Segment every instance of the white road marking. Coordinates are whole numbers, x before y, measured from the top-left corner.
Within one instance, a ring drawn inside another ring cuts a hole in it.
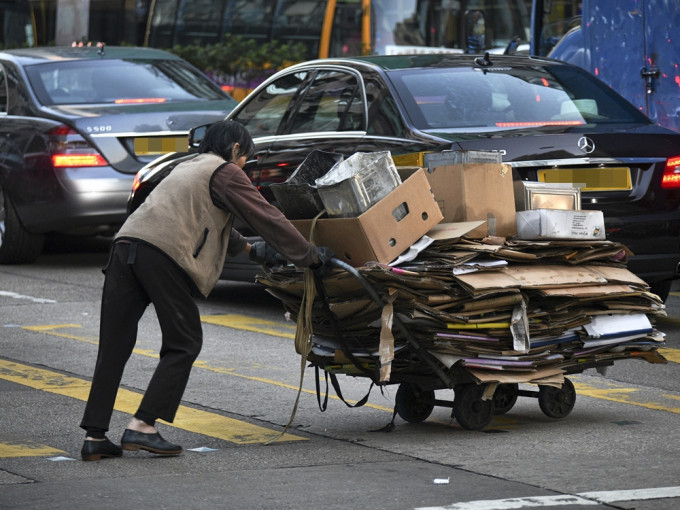
[[[16,299],[23,299],[31,301],[37,303],[56,303],[56,301],[54,300],[42,298],[38,298],[7,291],[0,291],[0,296],[4,296],[9,297]]]
[[[585,492],[571,495],[542,496],[493,500],[484,500],[456,503],[451,505],[434,507],[420,507],[414,510],[510,510],[526,508],[573,505],[599,505],[605,503],[673,498],[680,497],[680,487],[663,487],[661,488],[635,489],[629,490]]]

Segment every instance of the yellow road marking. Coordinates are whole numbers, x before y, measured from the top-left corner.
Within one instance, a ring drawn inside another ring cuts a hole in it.
[[[180,406],[173,424],[174,427],[240,444],[263,443],[279,437],[280,432],[269,429],[213,413],[191,408],[184,406]],[[68,376],[54,372],[0,359],[0,378],[9,381],[51,393],[86,401],[89,393],[90,382],[85,380]],[[135,413],[141,400],[141,394],[120,388],[115,406],[115,410],[131,414]],[[286,434],[280,439],[288,441],[305,440],[307,439],[290,434]]]
[[[661,348],[657,351],[663,356],[670,362],[676,363],[680,363],[680,349],[672,348]]]
[[[674,401],[680,398],[672,395],[657,395],[659,401],[651,401],[637,390],[605,380],[586,384],[577,381],[579,375],[571,376],[579,395],[604,400],[629,404],[647,408],[680,414],[680,408],[676,407]],[[201,320],[206,323],[236,329],[241,329],[284,338],[294,338],[295,325],[273,321],[264,320],[242,315],[229,314],[227,315],[212,315],[202,316]],[[196,361],[195,366],[205,370],[288,389],[297,391],[297,386],[266,378],[237,373],[236,369],[216,366],[204,361]],[[96,339],[92,339],[58,331],[64,328],[78,328],[80,325],[68,324],[66,325],[27,326],[23,328],[46,334],[97,344]],[[658,351],[671,362],[680,363],[680,349],[670,348],[663,348]],[[159,356],[151,350],[134,349],[136,354],[154,358]],[[366,407],[392,413],[393,409],[383,406],[367,403]],[[303,389],[305,393],[315,395],[316,391]],[[339,400],[337,396],[329,395],[329,398]],[[357,403],[348,399],[349,403]]]
[[[4,440],[0,439],[0,458],[7,458],[43,456],[62,454],[67,453],[61,450],[48,446],[31,442],[17,442]]]
[[[193,366],[213,372],[218,373],[288,389],[298,391],[298,386],[262,377],[253,376],[239,373],[233,368],[229,368],[212,365],[208,362],[197,360]],[[58,332],[53,330],[65,327],[81,328],[81,325],[46,325],[42,326],[25,326],[21,328],[49,335],[72,339],[94,344],[98,343],[96,339]],[[235,315],[229,316],[215,315],[217,316],[205,316],[201,319],[210,318],[210,323],[227,327],[232,327],[250,323],[251,332],[255,330],[258,319],[251,317]],[[259,328],[258,332],[278,337],[294,338],[294,333],[290,336],[279,333],[289,325],[269,321],[263,321],[266,326]],[[134,348],[133,353],[139,355],[157,359],[158,355],[156,351]],[[368,403],[364,406],[392,413],[392,409],[374,404]],[[303,389],[302,392],[316,396],[316,391]],[[329,394],[329,399],[340,400],[339,397]],[[356,404],[357,400],[346,399],[347,403]],[[271,325],[276,323],[278,328]]]
[[[296,326],[292,323],[290,324],[260,319],[243,315],[229,314],[224,315],[213,315],[201,316],[201,321],[205,323],[266,334],[281,337],[294,339]]]
[[[597,399],[633,405],[649,409],[665,411],[677,414],[680,414],[680,406],[676,405],[675,399],[679,399],[679,397],[663,394],[643,395],[641,390],[635,388],[623,386],[612,381],[605,380],[594,382],[585,383],[578,380],[578,376],[570,376],[578,395],[585,396]]]

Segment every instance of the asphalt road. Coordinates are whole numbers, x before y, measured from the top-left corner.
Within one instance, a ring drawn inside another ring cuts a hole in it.
[[[164,458],[141,452],[126,452],[122,458],[88,462],[78,460],[84,432],[78,428],[96,355],[100,298],[107,241],[63,247],[55,243],[35,264],[0,267],[0,509],[226,508],[233,509],[498,509],[539,507],[554,509],[607,508],[674,509],[680,506],[680,286],[675,286],[667,304],[668,317],[658,323],[667,336],[668,365],[653,365],[640,361],[624,361],[610,368],[605,377],[591,370],[572,377],[578,393],[575,409],[559,421],[545,416],[533,398],[521,398],[509,413],[496,417],[484,431],[463,430],[450,416],[451,409],[438,406],[425,422],[411,425],[397,417],[392,432],[378,431],[391,421],[396,387],[373,388],[366,406],[349,409],[330,388],[327,411],[319,411],[312,368],[305,370],[298,408],[292,417],[301,376],[300,360],[293,347],[294,324],[286,321],[280,303],[257,285],[221,282],[209,298],[199,303],[204,323],[204,348],[196,364],[175,424],[158,424],[163,436],[186,447],[184,455]],[[118,442],[157,361],[160,332],[151,308],[140,323],[138,344],[125,373],[109,437]],[[370,388],[367,379],[339,376],[343,394],[350,403],[360,400]],[[451,400],[452,391],[439,391],[436,397]],[[284,436],[280,433],[293,417]]]

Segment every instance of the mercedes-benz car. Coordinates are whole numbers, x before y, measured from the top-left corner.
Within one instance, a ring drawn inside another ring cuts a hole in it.
[[[169,53],[155,49],[96,46],[28,48],[0,52],[0,263],[32,262],[41,254],[45,233],[60,233],[87,235],[109,235],[118,229],[127,216],[126,205],[133,179],[138,170],[164,153],[188,150],[187,136],[191,127],[224,118],[237,103],[207,76],[183,60]]]
[[[313,149],[350,155],[360,151],[391,151],[393,156],[440,150],[501,151],[502,161],[512,166],[514,180],[581,183],[582,208],[603,210],[608,239],[626,244],[633,253],[628,267],[651,285],[653,291],[665,299],[680,266],[680,134],[658,126],[594,76],[577,67],[551,59],[503,55],[437,55],[383,56],[317,60],[291,66],[268,79],[248,96],[226,117],[244,123],[256,142],[256,155],[244,168],[253,182],[269,200],[275,201],[268,185],[284,181]],[[155,185],[178,162],[192,154],[174,154],[153,163],[139,173],[129,208],[135,208]],[[227,260],[226,274],[234,277],[232,262]],[[195,143],[203,128],[195,130]]]

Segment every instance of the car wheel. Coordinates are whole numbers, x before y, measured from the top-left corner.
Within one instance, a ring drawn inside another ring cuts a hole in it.
[[[662,280],[664,281],[655,282],[650,285],[650,291],[660,297],[662,301],[666,301],[669,295],[672,283],[673,280]]]
[[[44,235],[34,235],[25,230],[18,217],[12,203],[4,191],[0,187],[0,264],[23,263],[27,263],[35,261],[42,251],[44,240]]]

